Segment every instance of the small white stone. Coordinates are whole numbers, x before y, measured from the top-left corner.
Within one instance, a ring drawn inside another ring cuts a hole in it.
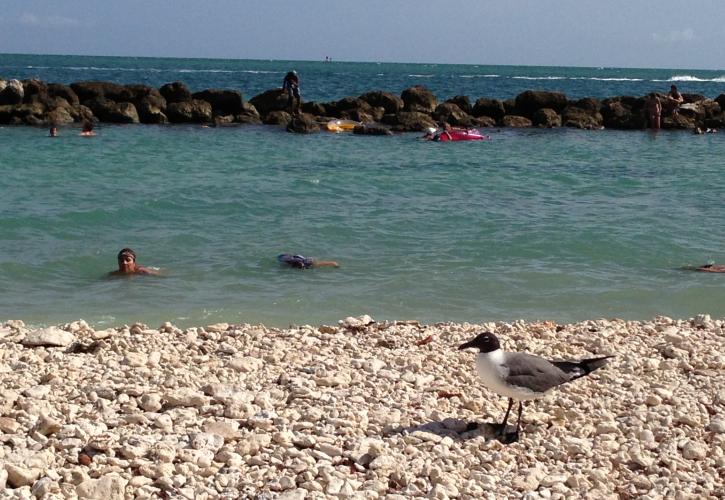
[[[259,370],[263,367],[264,363],[262,359],[248,356],[231,359],[228,364],[229,367],[238,372],[246,373],[250,373],[255,372]]]
[[[722,434],[725,433],[725,419],[721,418],[713,418],[708,425],[707,428],[708,431],[718,434]]]
[[[702,460],[707,456],[708,452],[708,448],[704,444],[691,440],[687,440],[682,449],[682,456],[687,459],[692,460]]]
[[[66,331],[54,326],[51,327],[28,332],[22,342],[23,345],[30,347],[46,346],[49,347],[67,347],[75,341],[75,336],[73,333]]]
[[[97,479],[91,479],[80,484],[75,488],[79,499],[100,500],[124,500],[125,496],[125,488],[128,481],[116,473],[109,473]]]
[[[31,486],[39,477],[42,471],[41,469],[36,469],[23,467],[11,464],[6,464],[5,469],[7,473],[7,482],[11,487],[18,488],[25,486]]]
[[[662,402],[662,398],[654,394],[648,394],[645,400],[646,405],[651,407],[658,406],[663,403]]]

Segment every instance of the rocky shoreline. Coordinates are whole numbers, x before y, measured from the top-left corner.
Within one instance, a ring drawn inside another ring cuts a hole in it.
[[[301,114],[294,116],[287,112],[287,98],[282,89],[271,89],[246,101],[238,90],[211,89],[192,93],[183,82],[168,83],[158,89],[142,84],[122,85],[110,82],[82,81],[66,85],[35,80],[0,80],[0,125],[28,125],[37,126],[60,125],[91,121],[110,123],[144,123],[148,124],[189,123],[224,125],[255,123],[285,126],[289,132],[310,133],[319,132],[330,119],[348,119],[362,123],[353,132],[361,134],[387,135],[396,132],[421,131],[445,122],[453,126],[470,127],[570,127],[582,129],[599,129],[603,128],[636,130],[646,128],[645,97],[617,96],[601,100],[590,97],[574,100],[559,92],[528,90],[506,101],[481,97],[472,102],[468,96],[457,96],[442,102],[425,87],[416,86],[406,89],[399,95],[379,90],[330,102],[304,102]],[[725,126],[725,93],[713,99],[696,94],[683,94],[685,101],[677,113],[666,114],[662,120],[662,128],[671,129],[720,128]]]
[[[590,498],[720,498],[725,488],[725,320],[702,315],[685,321],[660,316],[650,321],[595,320],[561,326],[553,322],[420,325],[417,321],[375,322],[370,317],[348,318],[333,326],[304,326],[276,329],[258,325],[213,325],[182,330],[169,323],[153,329],[141,324],[97,331],[82,321],[43,329],[28,328],[19,320],[0,325],[0,498],[257,498],[261,499],[350,498]],[[490,424],[500,421],[507,402],[481,386],[473,369],[474,354],[457,351],[457,346],[484,329],[497,333],[506,348],[561,359],[607,354],[615,356],[607,366],[526,406],[523,434],[517,443],[505,445],[494,438]]]

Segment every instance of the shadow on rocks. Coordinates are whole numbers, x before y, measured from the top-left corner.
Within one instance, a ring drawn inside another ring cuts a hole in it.
[[[448,418],[441,421],[433,421],[415,426],[401,427],[390,429],[386,434],[390,435],[395,434],[411,435],[423,441],[438,442],[447,436],[456,441],[465,441],[483,436],[487,440],[495,439],[504,444],[511,444],[518,441],[519,436],[514,425],[507,425],[504,433],[500,423],[484,422],[468,422],[464,420],[452,418]]]

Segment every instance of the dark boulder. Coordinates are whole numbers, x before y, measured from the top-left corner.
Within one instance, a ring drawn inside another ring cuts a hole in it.
[[[24,92],[23,102],[28,103],[34,102],[47,103],[49,97],[47,84],[37,79],[22,80]]]
[[[234,116],[234,120],[236,123],[245,124],[261,124],[262,122],[259,115],[255,114],[242,113]]]
[[[532,126],[532,121],[528,118],[523,116],[513,115],[505,115],[502,120],[502,124],[507,127],[518,128],[526,128]]]
[[[542,108],[535,112],[532,118],[532,125],[542,128],[549,128],[560,127],[562,123],[561,116],[554,110],[550,108]]]
[[[46,103],[48,120],[49,122],[57,125],[71,123],[79,121],[80,114],[79,116],[78,106],[73,106],[64,97],[50,97]]]
[[[104,99],[108,99],[117,102],[127,102],[132,100],[132,93],[124,86],[112,82],[92,81],[82,81],[73,83],[71,85],[72,90],[76,93],[81,103],[99,98]]]
[[[699,103],[703,109],[705,113],[705,118],[711,118],[719,115],[722,113],[723,109],[719,103],[713,100],[709,99],[705,99]]]
[[[692,119],[696,123],[703,124],[706,116],[706,109],[704,105],[705,101],[697,101],[693,103],[686,103],[679,106],[678,111],[679,114],[687,118]],[[713,103],[719,107],[717,103]]]
[[[355,109],[351,110],[347,110],[342,112],[340,116],[343,119],[351,120],[363,123],[372,123],[377,121],[370,112],[359,110],[361,109]]]
[[[381,125],[362,125],[356,126],[353,130],[353,134],[360,135],[393,135],[392,131],[386,127]]]
[[[393,131],[403,132],[406,131],[423,131],[431,127],[437,127],[437,123],[427,114],[414,111],[401,111],[395,114],[386,114],[383,118],[383,123],[391,126]]]
[[[705,119],[704,126],[707,128],[720,128],[725,127],[725,112],[719,114]]]
[[[288,97],[286,92],[282,88],[271,89],[251,98],[249,101],[257,110],[262,117],[264,117],[272,111],[288,111]]]
[[[135,106],[129,102],[124,102],[118,103],[109,99],[101,98],[97,98],[92,100],[86,101],[86,105],[92,110],[94,115],[102,122],[117,123],[139,123],[139,117]]]
[[[445,101],[447,103],[451,103],[456,105],[465,113],[469,115],[472,114],[472,106],[469,97],[463,95],[459,95]]]
[[[663,118],[661,124],[663,129],[679,129],[683,130],[688,129],[694,129],[697,125],[695,119],[691,117],[682,115],[681,113],[675,113],[670,116]]]
[[[260,115],[255,107],[251,103],[247,102],[243,102],[241,112],[235,116],[235,122],[239,123],[254,124],[260,124],[262,123]]]
[[[506,114],[503,101],[495,99],[484,98],[480,98],[476,100],[471,114],[475,117],[487,116],[497,121],[501,120]]]
[[[401,97],[404,103],[404,110],[410,112],[432,113],[437,106],[438,102],[436,97],[425,86],[414,86],[403,91]]]
[[[602,128],[603,123],[603,117],[598,111],[594,111],[576,106],[569,106],[562,111],[562,126],[590,130]]]
[[[341,118],[344,112],[348,114],[353,111],[369,112],[372,110],[372,106],[367,101],[353,97],[346,97],[337,101],[325,104],[324,106],[327,112],[326,114],[333,117]]]
[[[21,83],[16,80],[10,80],[2,90],[0,90],[0,106],[7,105],[15,105],[23,103],[24,93],[24,89]]]
[[[292,120],[292,115],[286,111],[275,110],[270,112],[263,116],[262,121],[264,124],[271,125],[282,125],[286,127]]]
[[[137,106],[144,100],[148,100],[165,109],[166,104],[166,100],[161,94],[159,90],[151,86],[140,84],[134,84],[132,85],[127,85],[126,90],[129,97],[128,101]]]
[[[79,122],[84,122],[88,121],[92,122],[97,121],[94,116],[92,110],[84,105],[82,104],[77,107],[78,118],[75,120]]]
[[[565,94],[558,92],[528,90],[518,95],[515,99],[515,105],[518,114],[526,117],[531,118],[537,110],[545,108],[550,108],[559,113],[565,108],[568,103]]]
[[[4,125],[11,124],[14,115],[14,111],[15,105],[0,105],[0,124]]]
[[[394,114],[403,109],[404,105],[403,99],[389,92],[383,91],[373,91],[361,95],[359,98],[368,103],[372,108],[379,107],[384,108],[384,114],[391,113],[389,114]]]
[[[328,114],[324,104],[318,102],[310,101],[302,104],[301,109],[303,113],[311,114],[317,116],[325,116]]]
[[[599,113],[601,109],[601,103],[598,99],[591,97],[585,97],[571,103],[574,107],[584,110],[592,114]]]
[[[193,100],[180,102],[174,102],[167,104],[166,111],[166,115],[170,123],[208,123],[213,121],[212,105],[205,101],[193,99]]]
[[[707,99],[707,97],[699,94],[695,94],[687,93],[686,94],[682,94],[683,100],[684,98],[684,103],[696,103]]]
[[[637,100],[628,96],[623,96],[617,98],[607,99],[602,102],[602,110],[603,124],[606,128],[621,129],[640,129],[645,128],[646,122],[642,109],[643,105],[639,104],[639,109],[637,109]]]
[[[136,107],[139,117],[140,123],[155,124],[159,124],[168,123],[168,119],[165,113],[166,112],[167,102],[158,89],[144,85],[131,85],[127,86],[134,96],[132,101]]]
[[[472,117],[466,113],[457,105],[451,102],[445,102],[438,105],[433,113],[432,117],[440,123],[444,122],[454,126],[459,126],[468,127],[472,125]]]
[[[186,85],[182,82],[175,82],[164,84],[159,90],[160,94],[165,98],[167,104],[191,101],[192,99],[192,94]]]
[[[243,100],[242,95],[239,91],[231,90],[208,89],[203,91],[192,94],[192,98],[203,100],[209,102],[215,115],[233,115],[241,113],[243,109]]]
[[[77,121],[78,115],[70,106],[58,106],[56,107],[49,107],[49,111],[47,113],[47,119],[49,124],[60,125],[72,123]]]
[[[312,115],[300,114],[292,117],[286,128],[288,132],[303,134],[308,134],[315,133],[320,131],[320,127]]]
[[[716,102],[720,105],[721,109],[725,110],[725,94],[720,94],[713,100]]]
[[[150,95],[142,98],[136,105],[140,123],[151,124],[163,124],[169,121],[165,113],[166,107],[166,100],[159,94],[158,96]]]
[[[472,118],[472,124],[477,127],[494,127],[497,125],[497,121],[492,118],[488,116],[481,116]]]
[[[78,106],[80,103],[79,99],[77,95],[70,86],[65,85],[56,83],[50,83],[47,87],[48,95],[50,98],[57,97],[65,99],[71,106]]]
[[[516,106],[516,102],[515,98],[511,98],[503,101],[504,108],[506,116],[507,115],[514,115],[517,113]]]
[[[48,119],[46,106],[42,103],[34,102],[15,105],[10,105],[0,106],[0,123],[19,125],[41,126],[50,124]]]

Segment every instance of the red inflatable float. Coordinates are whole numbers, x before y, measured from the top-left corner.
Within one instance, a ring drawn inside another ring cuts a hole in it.
[[[476,129],[452,129],[447,131],[443,131],[438,134],[438,141],[444,142],[451,141],[460,141],[483,140],[490,138],[482,134]]]
[[[487,140],[491,137],[482,134],[479,130],[471,128],[467,129],[459,128],[449,128],[446,130],[440,130],[430,127],[422,138],[428,140],[444,142],[455,141],[470,141]]]

